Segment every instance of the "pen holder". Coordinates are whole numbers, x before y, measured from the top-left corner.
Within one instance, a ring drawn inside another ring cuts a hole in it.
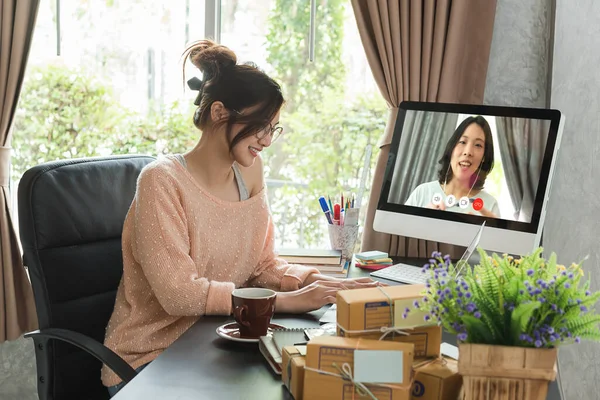
[[[328,224],[330,243],[332,249],[342,251],[342,257],[345,259],[349,259],[352,257],[358,234],[358,225],[334,225]]]

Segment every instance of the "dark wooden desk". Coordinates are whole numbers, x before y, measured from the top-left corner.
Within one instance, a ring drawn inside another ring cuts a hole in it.
[[[293,399],[282,384],[279,376],[274,374],[258,350],[258,345],[233,342],[218,337],[214,330],[219,326],[233,319],[229,317],[203,317],[113,398],[117,400],[134,399],[186,400],[223,399],[258,400]],[[322,309],[302,316],[292,315],[276,315],[273,322],[289,327],[319,326],[318,320],[326,309]],[[557,382],[552,382],[547,400],[560,400]],[[368,272],[351,268],[349,277],[368,276]],[[444,332],[443,340],[449,343],[456,344],[455,337]],[[419,264],[418,260],[405,260],[411,262]]]

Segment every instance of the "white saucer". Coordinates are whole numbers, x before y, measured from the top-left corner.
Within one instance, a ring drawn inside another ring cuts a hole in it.
[[[221,326],[216,329],[216,333],[221,337],[225,339],[238,342],[253,343],[258,343],[260,338],[241,337],[238,324],[235,322],[231,322]],[[268,329],[267,336],[271,336],[274,329],[285,329],[285,327],[281,325],[270,323]]]

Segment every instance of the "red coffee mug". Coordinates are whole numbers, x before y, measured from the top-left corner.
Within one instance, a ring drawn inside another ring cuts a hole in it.
[[[256,288],[242,288],[236,289],[232,292],[233,315],[239,326],[241,338],[257,338],[267,334],[268,328],[275,309],[276,292],[270,289]]]

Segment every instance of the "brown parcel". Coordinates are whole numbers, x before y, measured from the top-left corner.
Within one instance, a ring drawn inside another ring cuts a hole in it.
[[[403,352],[403,384],[364,384],[378,400],[410,400],[410,382],[412,370],[414,344],[408,343],[402,343],[390,341],[382,341],[363,339],[353,339],[329,336],[313,338],[307,345],[306,365],[303,394],[305,399],[316,400],[330,400],[371,399],[371,397],[361,397],[354,389],[354,385],[349,381],[337,376],[333,376],[316,372],[309,369],[320,370],[339,375],[339,371],[332,365],[334,363],[340,367],[345,363],[349,363],[350,371],[354,371],[354,350],[394,350]]]
[[[392,312],[396,312],[393,307],[391,313],[388,296],[395,302],[411,304],[410,318],[408,320],[415,324],[415,318],[424,325],[426,324],[423,318],[425,313],[418,310],[413,310],[412,303],[415,299],[419,301],[423,298],[422,292],[426,289],[424,285],[402,285],[382,288],[372,288],[341,291],[337,292],[337,320],[338,326],[337,335],[347,337],[358,337],[378,340],[383,333],[378,330],[383,327],[390,327],[392,323]],[[410,342],[415,344],[415,357],[436,357],[440,356],[441,334],[441,327],[429,324],[429,326],[421,326],[411,329],[403,328],[410,336],[390,332],[385,339],[403,342]],[[397,327],[402,327],[405,320],[396,318],[394,322]],[[372,330],[372,332],[352,332],[364,330]]]
[[[304,372],[305,360],[305,356],[302,355],[296,346],[287,346],[283,348],[282,355],[282,381],[293,396],[295,400],[302,400],[303,396]]]
[[[428,363],[421,367],[417,366],[424,360],[415,360],[414,367],[415,373],[411,400],[457,400],[462,384],[462,377],[459,375],[457,361],[447,358],[443,359]]]

